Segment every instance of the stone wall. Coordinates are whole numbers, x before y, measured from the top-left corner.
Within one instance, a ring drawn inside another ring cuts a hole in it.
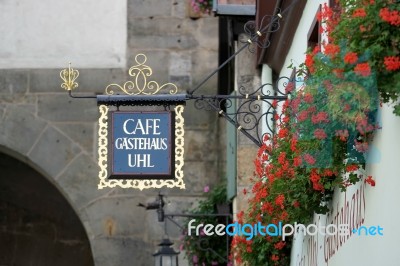
[[[252,183],[250,179],[254,173],[254,161],[256,158],[258,147],[255,143],[243,134],[239,133],[238,132],[237,154],[237,197],[235,198],[234,211],[234,216],[241,211],[245,211],[248,205],[247,201],[250,195],[242,191],[251,191]],[[242,87],[246,89],[246,93],[254,93],[261,85],[260,73],[255,69],[256,61],[255,53],[250,52],[249,48],[242,51],[236,58],[240,64],[236,70],[236,80],[237,88]],[[257,127],[249,132],[252,136],[256,136]],[[238,50],[245,44],[238,42]],[[243,121],[244,117],[241,117],[242,121],[238,121],[245,126],[247,124]],[[245,38],[246,36],[239,36],[239,40],[241,37]]]
[[[0,152],[9,154],[32,167],[51,182],[67,200],[80,218],[89,239],[95,265],[153,265],[152,255],[164,234],[164,225],[157,222],[156,211],[148,211],[136,206],[140,203],[152,202],[159,191],[153,190],[142,191],[118,188],[98,190],[97,141],[97,120],[99,115],[95,99],[71,99],[60,87],[59,69],[50,67],[9,69],[0,70]],[[161,83],[174,82],[184,91],[192,87],[217,66],[218,28],[217,19],[210,16],[204,16],[194,20],[189,17],[189,1],[128,0],[127,5],[127,66],[123,68],[81,68],[78,80],[79,86],[76,93],[82,95],[104,92],[105,86],[111,83],[122,83],[128,79],[127,70],[134,61],[134,56],[139,53],[146,53],[148,60],[147,64],[153,68],[153,77]],[[225,150],[219,148],[224,141],[220,136],[220,124],[216,113],[196,110],[191,102],[186,105],[185,120],[185,164],[184,169],[186,189],[162,189],[167,201],[165,210],[171,212],[181,212],[191,206],[202,194],[204,185],[214,184],[224,176],[220,167],[222,158],[219,153]],[[216,93],[216,79],[212,79],[201,89],[201,93]],[[176,241],[179,237],[179,232],[175,226],[168,224],[167,228],[171,238]],[[1,173],[0,178],[5,178]]]

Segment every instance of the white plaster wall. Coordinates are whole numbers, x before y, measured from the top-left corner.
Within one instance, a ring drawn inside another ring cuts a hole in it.
[[[367,186],[365,202],[366,208],[364,226],[374,226],[379,225],[384,228],[383,232],[384,236],[359,236],[353,237],[352,241],[345,244],[339,252],[333,256],[329,265],[334,266],[345,265],[345,263],[351,263],[348,265],[386,265],[391,266],[399,265],[400,259],[400,253],[398,247],[399,239],[400,235],[398,227],[398,223],[400,219],[400,213],[398,210],[398,203],[400,200],[400,194],[398,190],[400,187],[400,142],[398,138],[400,130],[400,117],[395,116],[392,112],[393,108],[388,105],[384,105],[380,110],[380,117],[382,129],[376,132],[370,155],[373,159],[371,163],[367,165],[367,175],[372,175],[376,182],[376,187]]]
[[[356,190],[363,186],[365,187],[362,205],[366,208],[363,212],[364,221],[363,226],[379,226],[383,228],[383,236],[352,235],[341,245],[334,249],[335,253],[330,255],[323,235],[313,239],[308,236],[304,237],[300,236],[293,244],[291,265],[304,265],[333,266],[352,265],[356,266],[367,265],[383,265],[394,266],[399,265],[400,257],[398,250],[398,240],[400,236],[398,225],[400,214],[397,204],[400,200],[400,195],[397,190],[400,186],[400,143],[397,139],[400,131],[400,118],[392,114],[393,108],[385,104],[379,111],[381,130],[377,130],[368,156],[371,160],[366,169],[365,176],[371,175],[376,181],[376,186],[372,187],[361,182],[348,188],[346,192],[348,202]],[[331,203],[333,207],[333,215],[344,206],[344,194],[337,190]],[[314,221],[321,220],[321,225],[326,225],[326,216],[316,215]],[[315,252],[310,252],[310,245],[313,241],[317,247]],[[314,258],[309,254],[314,254]]]
[[[63,68],[67,66],[68,62],[72,62],[73,67],[104,68],[125,67],[127,28],[127,0],[87,0],[83,1],[75,0],[43,0],[39,1],[25,0],[1,0],[0,5],[0,68]]]
[[[327,2],[326,0],[315,0],[307,2],[303,12],[303,15],[299,23],[297,30],[293,39],[293,44],[290,48],[282,69],[280,73],[280,77],[290,77],[293,69],[286,68],[291,64],[295,67],[297,67],[304,62],[305,57],[305,53],[307,49],[307,36],[312,23],[318,10],[320,4]],[[270,67],[267,65],[263,65],[262,74],[262,84],[272,83],[272,75]],[[264,133],[271,133],[268,129],[265,122],[263,120],[262,129]],[[268,110],[269,105],[265,103],[263,105],[264,110]],[[281,107],[281,103],[276,110],[280,113]]]
[[[273,82],[272,73],[272,69],[267,65],[265,64],[262,66],[261,79],[262,84],[272,84]],[[264,133],[268,133],[272,135],[272,133],[270,129],[273,129],[273,124],[272,120],[267,118],[268,119],[261,119],[262,127],[262,132]],[[274,95],[273,89],[272,86],[265,86],[263,90],[265,94]],[[263,110],[267,111],[270,106],[271,106],[272,102],[273,101],[269,101],[269,103],[263,102],[262,105]]]
[[[306,5],[304,9],[303,14],[298,26],[297,30],[293,39],[292,45],[289,51],[284,64],[282,70],[280,74],[282,76],[290,76],[292,69],[287,68],[293,61],[293,66],[296,67],[305,61],[305,53],[307,49],[307,36],[319,7],[319,5],[329,1],[323,0],[313,0],[311,1],[307,1]]]

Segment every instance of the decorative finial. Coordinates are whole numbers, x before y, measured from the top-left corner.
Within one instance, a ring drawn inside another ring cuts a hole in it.
[[[65,89],[66,90],[70,91],[78,87],[78,83],[76,82],[75,81],[79,75],[79,71],[72,68],[71,67],[71,63],[69,63],[69,65],[68,69],[65,69],[60,72],[60,78],[65,82],[61,84],[61,87]]]

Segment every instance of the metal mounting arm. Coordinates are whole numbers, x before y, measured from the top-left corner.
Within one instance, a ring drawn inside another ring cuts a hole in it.
[[[168,106],[184,104],[188,101],[194,101],[194,105],[197,109],[210,110],[215,111],[229,122],[234,125],[237,129],[258,146],[262,145],[264,135],[260,126],[265,125],[269,134],[273,133],[273,124],[278,119],[276,110],[279,102],[287,100],[289,96],[287,88],[294,81],[287,77],[281,77],[273,84],[264,84],[253,92],[247,93],[247,88],[240,87],[236,95],[203,95],[181,94],[169,94],[147,95],[140,94],[134,95],[102,95],[80,96],[73,95],[72,90],[68,90],[69,96],[73,98],[86,99],[91,98],[96,99],[98,105],[118,106]],[[234,105],[235,102],[237,107],[235,111],[227,112],[230,106]]]

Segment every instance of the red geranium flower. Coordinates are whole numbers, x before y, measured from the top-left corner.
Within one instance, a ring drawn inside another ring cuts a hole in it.
[[[278,160],[279,164],[283,165],[286,161],[286,152],[281,152],[279,156],[278,155]]]
[[[252,252],[252,249],[250,245],[247,245],[246,250],[249,254],[250,253]]]
[[[287,220],[289,215],[288,214],[286,211],[283,211],[280,216],[280,220],[282,221],[286,221]]]
[[[316,45],[313,50],[312,52],[314,55],[318,54],[321,50],[319,45]]]
[[[350,165],[346,166],[346,172],[353,172],[357,170],[358,170],[359,166],[357,165]]]
[[[312,113],[316,112],[317,109],[316,106],[311,106],[306,110],[310,113]]]
[[[297,112],[298,107],[301,102],[301,99],[297,98],[296,98],[292,100],[291,99],[290,105],[294,112]]]
[[[271,203],[267,202],[266,202],[262,205],[261,209],[263,212],[267,212],[270,216],[272,214],[274,209]]]
[[[346,141],[349,136],[348,130],[346,129],[342,130],[337,130],[336,132],[336,136],[338,136],[339,137],[341,141]]]
[[[321,122],[325,122],[325,123],[329,122],[328,118],[328,114],[325,112],[320,112],[315,115],[312,115],[311,120],[313,124],[316,124]]]
[[[295,137],[293,137],[290,142],[290,147],[291,151],[295,152],[297,149],[297,138]]]
[[[277,249],[280,250],[287,244],[285,242],[281,241],[277,243],[273,246]]]
[[[320,177],[316,171],[315,170],[314,168],[311,172],[310,177],[310,181],[314,183],[318,183],[320,179]]]
[[[335,69],[333,69],[332,72],[339,78],[343,78],[343,76],[344,70],[339,68]]]
[[[358,58],[357,53],[352,52],[348,52],[344,57],[344,62],[349,64],[353,64],[357,62]]]
[[[366,16],[366,12],[365,12],[364,8],[359,8],[355,10],[354,11],[352,15],[353,18],[361,17],[365,17]]]
[[[375,180],[372,179],[372,176],[368,176],[368,177],[365,181],[365,183],[367,183],[371,185],[371,186],[375,186]]]
[[[324,176],[326,176],[330,177],[334,175],[334,172],[333,171],[329,169],[325,169],[323,173]]]
[[[309,114],[308,111],[304,110],[305,111],[301,111],[298,116],[298,120],[299,122],[303,121],[307,119]]]
[[[326,138],[327,136],[324,130],[320,128],[319,128],[314,131],[314,135],[316,138],[321,140]]]
[[[288,129],[284,128],[281,128],[279,131],[278,136],[279,138],[283,138],[287,136],[289,132]]]
[[[322,184],[318,183],[313,183],[313,189],[317,191],[324,191],[324,188]]]
[[[296,167],[300,166],[302,163],[302,159],[299,157],[295,157],[293,160],[293,165]]]
[[[324,53],[329,56],[332,57],[333,57],[340,52],[340,48],[339,46],[334,44],[329,43],[325,45],[324,49]]]
[[[366,142],[359,142],[355,140],[355,149],[358,151],[363,153],[368,151],[368,143]]]
[[[283,194],[278,195],[275,199],[275,204],[281,207],[282,210],[284,207],[285,206],[283,206],[285,198]]]
[[[379,15],[381,18],[383,20],[394,26],[399,26],[400,24],[400,18],[399,11],[396,10],[390,11],[390,9],[385,7],[380,10]]]
[[[307,154],[304,155],[304,159],[308,164],[313,165],[314,165],[316,161],[314,157],[311,155],[307,153]]]
[[[384,58],[384,62],[385,66],[388,71],[395,71],[399,69],[400,69],[400,57],[398,56],[389,56]]]
[[[361,64],[357,64],[354,69],[355,73],[362,76],[366,76],[365,77],[370,75],[371,73],[371,69],[368,63],[359,63]]]
[[[285,88],[285,92],[288,93],[292,92],[294,88],[294,82],[289,82]]]
[[[320,182],[321,177],[320,176],[314,168],[311,172],[310,177],[310,181],[312,182],[313,188],[314,190],[319,191],[324,191],[324,187]]]
[[[278,256],[274,254],[271,256],[271,260],[274,261],[278,261],[279,260],[279,256]]]
[[[307,68],[308,68],[311,73],[314,73],[315,71],[314,63],[315,63],[313,56],[309,54],[306,54],[305,64]]]
[[[312,103],[313,102],[313,98],[312,94],[308,93],[307,92],[304,96],[304,101],[307,103]]]

